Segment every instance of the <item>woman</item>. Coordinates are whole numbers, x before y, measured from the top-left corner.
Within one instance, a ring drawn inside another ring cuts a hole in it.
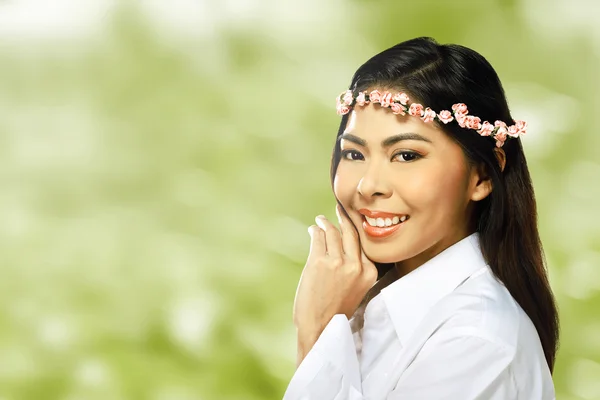
[[[397,45],[371,58],[355,72],[349,89],[337,98],[338,112],[342,117],[332,157],[331,175],[340,230],[320,215],[309,229],[311,236],[310,253],[300,281],[294,305],[294,320],[298,335],[298,368],[285,392],[285,400],[398,399],[555,399],[552,375],[558,340],[558,314],[547,277],[537,226],[534,193],[519,135],[525,135],[527,124],[512,118],[499,77],[481,54],[460,45],[440,45],[430,38],[417,38]]]

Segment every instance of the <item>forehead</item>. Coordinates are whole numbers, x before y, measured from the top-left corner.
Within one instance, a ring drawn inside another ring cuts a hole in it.
[[[350,112],[348,121],[344,133],[351,133],[364,139],[371,145],[371,143],[379,143],[387,137],[401,133],[417,133],[433,142],[437,141],[444,140],[445,136],[441,130],[433,123],[425,123],[417,117],[397,115],[393,114],[391,110],[375,105],[369,104],[369,105],[356,107]]]

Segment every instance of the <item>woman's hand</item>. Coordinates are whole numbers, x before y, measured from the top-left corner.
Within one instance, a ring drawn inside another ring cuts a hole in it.
[[[310,350],[325,327],[335,314],[345,314],[349,320],[368,291],[377,281],[377,268],[362,252],[357,233],[352,223],[341,211],[338,204],[336,211],[340,225],[340,231],[323,216],[318,216],[316,220],[318,226],[312,225],[308,228],[311,235],[310,252],[299,282],[294,303],[294,323],[297,328],[300,359]]]

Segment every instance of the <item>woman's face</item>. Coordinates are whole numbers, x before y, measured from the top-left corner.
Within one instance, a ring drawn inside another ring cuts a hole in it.
[[[368,257],[375,262],[388,263],[396,262],[400,272],[409,272],[448,247],[471,233],[468,221],[471,215],[472,201],[482,200],[491,190],[489,179],[481,179],[478,169],[469,167],[461,148],[433,123],[425,123],[416,117],[393,115],[391,110],[375,105],[354,108],[350,113],[348,123],[340,142],[342,155],[334,180],[334,193],[357,228],[363,250]],[[390,227],[372,227],[367,221],[377,225],[386,224],[393,223]]]

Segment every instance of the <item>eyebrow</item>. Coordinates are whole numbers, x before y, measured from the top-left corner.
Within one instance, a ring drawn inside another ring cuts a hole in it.
[[[413,140],[424,141],[429,143],[433,143],[428,139],[423,136],[416,133],[410,132],[405,133],[397,134],[384,139],[381,143],[381,146],[385,148],[389,147],[401,141],[408,140]],[[366,140],[363,139],[350,133],[343,133],[339,138],[340,142],[343,138],[344,139],[364,147],[368,147]]]

